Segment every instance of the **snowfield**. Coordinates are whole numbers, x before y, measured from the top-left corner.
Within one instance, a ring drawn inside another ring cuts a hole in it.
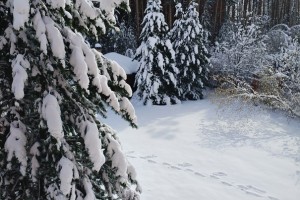
[[[252,200],[300,200],[300,120],[290,119],[280,113],[263,110],[259,107],[251,106],[241,109],[240,104],[236,103],[220,107],[209,99],[184,103],[180,105],[166,106],[143,106],[133,101],[138,118],[139,124],[139,129],[133,129],[118,116],[109,111],[108,118],[104,120],[116,130],[130,162],[135,166],[143,192],[141,196],[141,200]]]

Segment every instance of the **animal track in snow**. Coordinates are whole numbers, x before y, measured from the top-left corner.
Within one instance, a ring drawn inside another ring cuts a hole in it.
[[[234,182],[228,182],[225,180],[228,175],[227,173],[219,171],[214,172],[210,174],[206,174],[206,175],[197,171],[193,169],[192,164],[183,162],[184,163],[180,163],[173,165],[173,163],[164,162],[160,163],[152,159],[158,157],[154,155],[142,156],[135,157],[134,155],[130,155],[127,157],[134,158],[138,158],[143,159],[146,161],[151,164],[156,164],[161,165],[168,168],[176,170],[181,170],[189,174],[194,175],[200,178],[204,178],[207,177],[215,180],[213,181],[215,182],[224,185],[224,187],[233,187],[240,190],[240,191],[244,192],[248,195],[255,197],[261,198],[265,200],[278,200],[280,199],[270,196],[267,195],[266,191],[250,185],[235,184]],[[130,153],[135,153],[133,152],[127,152]]]
[[[267,197],[271,200],[278,200],[280,199],[273,197],[269,196]]]
[[[214,175],[210,175],[211,178],[216,179],[220,179],[220,178]]]
[[[232,186],[233,185],[227,182],[223,181],[221,183],[224,185],[228,186]]]
[[[140,156],[140,158],[145,159],[154,158],[158,157],[154,155],[150,155],[148,156]]]
[[[204,177],[206,176],[198,172],[193,173],[198,176]]]
[[[134,151],[130,151],[126,152],[126,154],[131,154],[136,152]]]
[[[210,174],[201,173],[193,169],[193,165],[191,163],[187,163],[185,162],[176,164],[165,162],[160,163],[153,159],[158,157],[154,155],[140,156],[135,157],[134,155],[128,155],[128,157],[133,158],[139,158],[144,160],[151,164],[156,164],[161,165],[168,168],[172,170],[181,170],[189,174],[194,175],[200,178],[204,178],[207,177],[215,180],[213,181],[215,182],[224,185],[224,187],[232,187],[244,192],[248,195],[255,197],[261,198],[265,200],[278,200],[280,199],[270,196],[268,196],[266,191],[250,185],[235,184],[234,182],[228,182],[226,179],[227,176],[230,176],[227,173],[219,171],[213,172]],[[127,152],[127,154],[131,154],[135,152]],[[297,173],[299,173],[298,170]]]
[[[150,160],[146,160],[150,163],[158,163],[156,161],[152,160],[148,159]]]
[[[129,158],[138,158],[136,156],[128,155],[126,156]]]
[[[243,185],[237,185],[237,187],[246,193],[250,195],[252,195],[258,197],[262,197],[261,195],[265,194],[266,192],[263,190],[257,188],[250,185],[245,186]]]
[[[227,174],[223,172],[215,172],[211,175],[218,177],[228,176],[227,175]]]
[[[193,165],[189,163],[180,163],[182,164],[178,164],[178,166],[183,167],[191,167]]]
[[[185,171],[190,172],[194,172],[194,170],[187,168],[189,169],[185,169]]]
[[[171,165],[170,167],[173,169],[179,170],[183,170],[181,168]]]

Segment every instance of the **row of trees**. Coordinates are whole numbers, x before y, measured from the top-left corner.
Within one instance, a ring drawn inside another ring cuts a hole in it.
[[[199,12],[199,19],[205,30],[207,30],[210,34],[209,39],[213,44],[221,33],[223,24],[229,21],[238,23],[239,22],[246,26],[254,22],[258,18],[265,21],[265,26],[269,29],[275,25],[283,23],[292,26],[300,23],[300,4],[299,0],[194,0],[194,2],[198,3],[197,11]],[[121,30],[117,31],[114,29],[108,32],[110,40],[109,43],[106,36],[100,41],[103,47],[103,51],[104,53],[115,51],[124,54],[128,48],[134,51],[137,47],[137,43],[136,41],[142,29],[141,20],[143,18],[144,10],[146,6],[146,0],[137,1],[132,0],[131,4],[133,7],[133,11],[130,16],[123,12],[116,12],[118,24]],[[176,20],[176,16],[174,15],[176,2],[180,2],[185,10],[188,7],[190,0],[169,0],[162,2],[164,15],[169,26],[173,26],[172,22]]]
[[[277,24],[284,23],[290,26],[292,26],[300,23],[300,2],[297,0],[199,0],[201,9],[201,20],[206,29],[211,33],[211,40],[214,42],[218,35],[221,28],[226,21],[238,22],[242,22],[244,26],[251,24],[253,19],[258,16],[263,17],[268,21],[269,28]]]
[[[236,0],[230,7],[228,11],[230,21],[239,21],[244,18],[246,24],[250,16],[251,17],[256,16],[267,16],[270,18],[271,26],[276,24],[283,23],[290,25],[294,25],[300,23],[300,4],[298,0]]]
[[[210,39],[214,42],[219,33],[220,30],[224,23],[228,20],[236,22],[243,22],[243,25],[248,25],[254,16],[264,16],[269,22],[269,28],[277,24],[282,23],[292,26],[300,23],[300,5],[299,0],[195,0],[195,2],[199,4],[198,10],[200,19],[205,29],[207,29],[211,34]],[[175,6],[176,2],[182,3],[183,7],[186,8],[191,0],[165,0],[163,3],[163,8],[167,23],[171,26],[174,20]],[[140,26],[143,15],[143,10],[145,9],[147,0],[138,0],[140,1],[130,0],[134,11],[131,15],[135,18],[136,35],[140,34],[141,30]]]
[[[203,81],[206,80],[207,69],[206,68],[209,62],[208,57],[208,53],[203,42],[205,38],[203,30],[199,20],[199,15],[197,11],[197,4],[192,0],[187,10],[183,10],[181,3],[176,4],[176,20],[172,29],[169,31],[162,12],[161,0],[148,0],[147,7],[145,11],[146,14],[142,23],[143,29],[140,37],[141,43],[136,52],[136,58],[141,62],[136,76],[137,96],[146,104],[150,103],[156,105],[175,104],[180,102],[180,100],[194,100],[202,98]]]

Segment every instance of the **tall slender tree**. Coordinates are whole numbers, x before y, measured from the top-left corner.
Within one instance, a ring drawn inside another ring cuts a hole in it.
[[[0,73],[0,122],[3,129],[0,133],[0,199],[28,200],[43,199],[113,199],[117,198],[126,199],[139,199],[139,187],[136,182],[134,169],[127,161],[117,137],[113,130],[101,122],[95,116],[96,112],[105,115],[105,106],[110,106],[134,126],[136,122],[136,117],[132,106],[127,98],[131,95],[131,89],[125,82],[126,75],[121,67],[113,61],[106,60],[102,54],[91,48],[85,41],[85,37],[93,37],[105,32],[105,25],[114,26],[115,22],[113,12],[116,6],[129,9],[127,0],[114,0],[110,1],[100,0],[100,8],[96,8],[90,0],[2,0],[0,4],[1,21],[0,32],[0,52],[2,61]]]
[[[166,36],[168,29],[164,16],[161,11],[161,0],[148,0],[147,7],[145,11],[146,14],[142,23],[143,29],[140,36],[141,44],[137,50],[136,57],[140,62],[139,69],[136,76],[136,83],[137,89],[136,94],[139,99],[143,101],[144,104],[153,104],[158,105],[175,104],[179,102],[178,97],[178,91],[176,87],[177,84],[176,77],[178,70],[175,65],[174,58],[175,60],[175,53],[172,47],[170,40],[166,38]]]
[[[197,11],[197,3],[191,1],[186,12],[183,12],[182,8],[180,3],[176,5],[176,15],[177,19],[174,23],[173,29],[170,32],[171,38],[175,52],[176,56],[176,61],[179,72],[177,77],[178,81],[178,86],[180,93],[180,99],[185,100],[192,100],[201,99],[203,96],[202,92],[203,86],[203,82],[207,79],[206,75],[208,71],[209,58],[208,52],[205,47],[204,42],[205,39],[204,32],[199,20],[199,14]]]

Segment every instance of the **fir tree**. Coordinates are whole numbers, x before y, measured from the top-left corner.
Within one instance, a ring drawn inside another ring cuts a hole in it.
[[[209,61],[208,57],[208,53],[204,45],[204,32],[202,27],[199,21],[199,15],[196,8],[197,4],[191,0],[187,12],[184,12],[180,3],[176,5],[176,14],[177,20],[175,20],[173,28],[170,32],[170,38],[171,38],[176,55],[176,63],[179,70],[178,78],[178,86],[180,89],[180,100],[192,100],[201,99],[203,96],[202,92],[203,88],[203,82],[207,79],[206,75],[208,70],[207,68]]]
[[[136,57],[140,62],[139,69],[136,76],[136,83],[137,89],[136,93],[140,100],[142,100],[144,104],[149,104],[147,103],[158,105],[175,104],[179,102],[178,98],[178,94],[176,78],[178,71],[174,64],[175,54],[170,41],[166,36],[168,29],[164,16],[161,11],[161,0],[148,0],[145,12],[146,14],[142,23],[143,29],[140,36],[141,44],[137,50]]]
[[[136,182],[134,169],[128,162],[122,150],[118,139],[114,131],[95,117],[97,113],[105,115],[106,107],[110,106],[134,126],[136,122],[134,110],[127,97],[131,96],[131,89],[125,82],[126,75],[123,69],[116,63],[105,59],[102,54],[91,48],[85,41],[85,37],[92,37],[105,32],[105,25],[113,26],[115,22],[113,15],[114,8],[118,6],[128,9],[128,1],[115,0],[108,2],[104,0],[100,0],[101,8],[96,8],[90,0],[2,0],[0,4],[1,21],[0,32],[0,52],[2,61],[0,73],[0,125],[3,129],[0,133],[0,199],[28,200],[43,199],[133,199],[139,199],[139,187]]]

